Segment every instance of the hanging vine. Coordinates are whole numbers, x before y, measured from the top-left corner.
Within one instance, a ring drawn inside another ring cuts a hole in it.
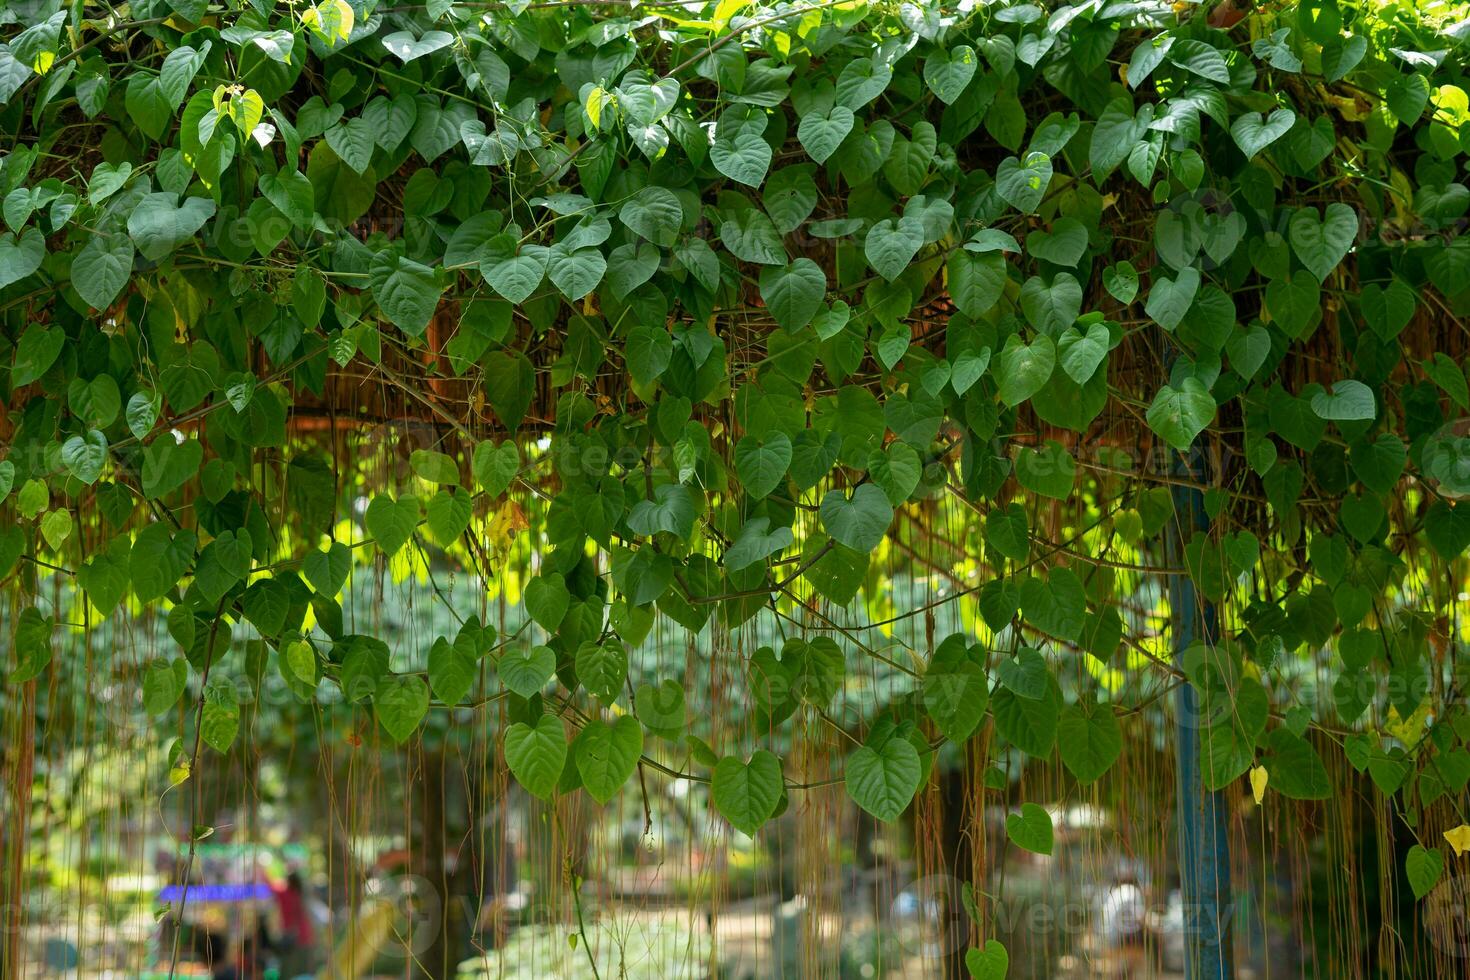
[[[177,780],[236,739],[241,705],[216,641],[247,629],[300,700],[361,706],[396,744],[416,737],[431,707],[505,700],[504,760],[520,785],[539,798],[582,791],[604,804],[646,777],[708,781],[716,810],[751,836],[807,789],[782,760],[796,715],[822,717],[859,663],[890,670],[902,688],[847,728],[839,779],[858,806],[885,822],[906,811],[944,747],[993,730],[989,751],[1059,759],[1081,784],[1100,779],[1124,751],[1118,717],[1145,709],[1128,675],[1194,686],[1201,703],[1204,782],[1312,801],[1330,796],[1324,750],[1367,772],[1419,839],[1405,871],[1419,897],[1468,849],[1463,600],[1470,533],[1466,313],[1470,310],[1464,9],[1393,4],[884,3],[259,2],[28,0],[0,9],[1,234],[0,239],[0,574],[15,594],[8,687],[78,669],[53,657],[56,632],[111,617],[160,617],[179,649],[141,674],[147,712],[197,714],[173,763]],[[344,630],[339,596],[366,563],[415,563],[445,551],[522,602],[528,624],[508,636],[473,618],[419,652]],[[719,756],[686,706],[682,678],[629,670],[657,615],[681,627],[803,624],[740,664],[752,735]],[[878,581],[896,563],[934,563],[969,626],[922,649],[873,643],[874,628],[933,612],[893,607]],[[1176,654],[1136,598],[1141,582],[1185,573],[1221,617],[1221,640]],[[405,424],[433,433],[388,480],[332,440],[341,427]],[[1200,490],[1208,525],[1163,548],[1179,487]],[[1028,802],[1005,827],[1017,846],[1050,851],[1051,818]],[[1296,682],[1296,663],[1328,663],[1336,682],[1312,702]],[[1005,950],[992,941],[971,953],[977,977],[1003,973]],[[957,498],[969,520],[933,526],[934,507]],[[1059,659],[1078,654],[1088,669],[1059,674]]]

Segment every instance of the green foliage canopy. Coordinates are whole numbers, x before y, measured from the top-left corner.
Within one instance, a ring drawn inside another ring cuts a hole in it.
[[[0,10],[0,196],[0,380],[8,451],[0,465],[0,571],[25,599],[10,628],[12,686],[44,674],[65,619],[37,590],[39,576],[73,576],[96,616],[157,610],[181,652],[142,674],[147,710],[175,711],[193,684],[204,742],[227,750],[241,711],[230,685],[200,683],[234,624],[248,624],[303,701],[330,685],[402,743],[437,705],[506,697],[505,760],[528,791],[612,797],[662,739],[687,744],[686,777],[713,781],[713,802],[738,830],[755,834],[789,799],[775,736],[720,759],[693,734],[678,683],[632,686],[627,650],[647,637],[654,611],[691,630],[852,603],[937,500],[963,500],[971,521],[950,536],[975,580],[950,597],[973,605],[975,628],[898,663],[911,688],[863,726],[843,779],[857,805],[885,820],[903,813],[944,745],[993,726],[1000,745],[1061,761],[1082,782],[1100,779],[1122,749],[1107,670],[1160,671],[1201,691],[1207,783],[1221,787],[1260,763],[1282,795],[1317,799],[1330,792],[1312,733],[1325,733],[1413,815],[1463,791],[1470,774],[1454,618],[1470,543],[1470,440],[1454,420],[1470,407],[1462,319],[1470,308],[1470,194],[1460,172],[1470,146],[1463,31],[1404,4],[1351,6],[1323,0],[1254,12],[1147,4],[597,3],[139,0],[121,7],[28,0]],[[402,669],[383,640],[345,632],[338,600],[356,564],[441,547],[489,567],[521,516],[507,494],[534,508],[535,556],[507,547],[531,626],[508,638],[474,620],[434,642],[422,671]],[[291,420],[332,400],[344,373],[371,373],[445,431],[395,486],[367,486],[353,459],[330,460]],[[745,666],[758,722],[775,733],[799,710],[824,710],[843,685],[848,657],[880,654],[841,629],[756,652]],[[1178,564],[1223,616],[1223,640],[1174,664],[1123,600]],[[1165,554],[1174,490],[1194,484],[1212,523]],[[1328,656],[1337,684],[1313,706],[1291,703],[1289,663]],[[1045,812],[1028,803],[1008,830],[1022,847],[1050,848]],[[1059,685],[1056,659],[1070,650],[1094,659],[1095,691]],[[340,502],[367,491],[360,540],[341,541]],[[1414,891],[1424,893],[1441,865],[1430,840],[1411,856]],[[1056,540],[1053,500],[1084,515]]]

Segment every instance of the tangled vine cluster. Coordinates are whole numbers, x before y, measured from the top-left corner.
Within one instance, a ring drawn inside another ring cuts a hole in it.
[[[798,712],[825,710],[857,659],[882,656],[909,684],[861,725],[841,773],[852,800],[883,821],[904,813],[944,745],[985,737],[1096,781],[1123,751],[1117,672],[1155,674],[1199,697],[1203,779],[1311,800],[1330,795],[1320,752],[1343,752],[1418,827],[1456,826],[1470,773],[1461,616],[1470,532],[1466,314],[1470,304],[1466,19],[1406,3],[910,2],[276,2],[11,0],[0,12],[1,233],[0,238],[0,574],[17,594],[7,686],[79,669],[53,656],[57,632],[104,617],[158,615],[178,647],[141,676],[147,711],[197,713],[195,744],[228,751],[241,714],[220,641],[248,629],[299,697],[362,705],[397,743],[415,736],[431,706],[505,699],[504,760],[528,792],[614,798],[642,764],[712,783],[713,804],[734,828],[753,835],[801,790],[784,774],[778,733]],[[338,599],[357,565],[432,549],[515,583],[531,623],[508,637],[474,620],[421,655],[345,629]],[[692,631],[794,617],[832,628],[757,651],[743,665],[758,738],[722,757],[701,736],[676,679],[630,683],[629,659],[658,614]],[[974,609],[973,629],[893,659],[822,611],[876,602],[874,576],[920,535],[929,507],[960,500],[968,520],[946,530],[952,601]],[[438,432],[393,485],[378,484],[302,420],[385,421],[364,377]],[[1187,575],[1213,627],[1179,655],[1130,603],[1143,583]],[[1466,840],[1423,832],[1407,874],[1424,895]],[[1331,663],[1333,690],[1304,705],[1288,680],[1301,659]],[[1018,845],[1050,849],[1046,812],[1027,810],[1012,825]],[[1057,657],[1094,660],[1091,683],[1058,682]],[[77,613],[45,586],[74,582]],[[976,949],[977,972],[1005,951]]]

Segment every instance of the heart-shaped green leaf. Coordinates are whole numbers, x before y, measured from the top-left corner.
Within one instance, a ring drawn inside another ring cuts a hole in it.
[[[1200,275],[1195,268],[1180,269],[1174,280],[1161,276],[1155,278],[1145,305],[1145,313],[1167,331],[1173,331],[1189,311],[1199,291]]]
[[[365,512],[364,519],[367,531],[385,555],[390,557],[397,553],[412,537],[420,518],[420,504],[417,497],[411,496],[396,499],[387,494],[380,494],[371,500]]]
[[[1058,340],[1058,358],[1065,373],[1079,384],[1084,384],[1091,379],[1106,356],[1111,338],[1108,328],[1103,323],[1092,323],[1085,334],[1075,327],[1067,329]]]
[[[181,201],[175,192],[157,192],[148,195],[139,202],[129,214],[127,225],[128,231],[139,253],[154,262],[162,259],[196,234],[215,213],[216,205],[212,199],[193,196],[186,197]]]
[[[750,434],[742,438],[735,447],[734,458],[735,467],[745,493],[752,499],[758,500],[767,496],[777,488],[785,477],[792,462],[793,452],[791,441],[783,432],[773,431],[761,440]]]
[[[98,554],[77,570],[77,583],[85,590],[92,605],[104,617],[109,616],[117,607],[126,594],[129,584],[127,554],[125,550],[120,557],[110,553]]]
[[[1230,127],[1231,134],[1236,143],[1249,160],[1286,134],[1294,126],[1296,115],[1291,109],[1282,107],[1273,110],[1268,118],[1257,112],[1244,112],[1235,118]]]
[[[1257,322],[1248,328],[1235,330],[1225,344],[1225,352],[1229,356],[1232,367],[1244,378],[1249,379],[1255,376],[1271,352],[1270,336],[1267,330]]]
[[[497,254],[481,262],[480,271],[486,282],[499,294],[513,304],[520,304],[530,297],[543,280],[546,270],[545,253],[528,246],[519,254],[503,255]]]
[[[456,487],[451,490],[447,488],[439,490],[428,502],[425,509],[426,526],[434,540],[446,548],[458,540],[468,527],[472,516],[472,497],[463,487]]]
[[[434,694],[446,705],[458,704],[472,687],[475,680],[478,658],[466,644],[450,643],[445,637],[438,637],[430,648],[427,659],[428,680]]]
[[[1009,406],[1017,405],[1030,398],[1043,388],[1052,375],[1056,361],[1056,345],[1048,335],[1039,335],[1028,347],[1018,334],[1011,334],[992,367],[997,379],[1001,401]]]
[[[0,236],[0,289],[27,277],[39,269],[46,253],[44,234],[37,228],[31,227],[24,230],[18,237],[8,233]]]
[[[911,215],[896,219],[888,218],[874,224],[869,230],[864,242],[864,252],[872,268],[887,280],[892,281],[904,272],[924,243],[924,229],[921,221]]]
[[[1313,395],[1310,402],[1312,409],[1320,418],[1331,421],[1370,421],[1377,416],[1376,400],[1371,388],[1361,382],[1349,379],[1335,382],[1330,391],[1320,391]]]
[[[590,641],[581,645],[576,654],[575,667],[578,679],[587,690],[605,704],[611,704],[622,694],[628,673],[628,660],[626,651],[621,644],[615,641],[600,642]]]
[[[454,36],[444,31],[429,30],[416,39],[413,34],[407,31],[400,31],[383,37],[381,42],[385,49],[405,63],[421,58],[454,44]]]
[[[853,751],[848,757],[845,768],[845,783],[849,796],[863,809],[880,821],[891,822],[903,813],[919,788],[923,773],[921,761],[916,748],[905,737],[893,736],[886,739],[878,749],[866,744]]]
[[[637,719],[629,715],[622,715],[611,723],[595,720],[589,723],[575,740],[575,760],[584,787],[592,797],[604,805],[614,798],[634,772],[643,749],[643,730]]]
[[[809,324],[822,305],[827,284],[825,275],[817,264],[809,258],[801,257],[785,267],[766,266],[761,271],[759,282],[762,298],[776,321],[786,330],[794,332]]]
[[[947,278],[951,297],[959,311],[970,317],[980,317],[990,310],[1002,296],[1008,279],[1008,264],[1000,251],[974,252],[963,249],[950,254],[947,264]]]
[[[156,716],[173,707],[186,688],[188,676],[188,665],[182,658],[170,661],[159,658],[150,662],[144,671],[143,684],[143,702],[145,711],[150,715]]]
[[[1426,848],[1416,844],[1410,847],[1405,859],[1405,873],[1416,899],[1423,899],[1432,891],[1442,875],[1444,862],[1442,852],[1437,848]]]
[[[1016,456],[1015,469],[1017,479],[1023,487],[1043,496],[1064,501],[1070,496],[1076,480],[1076,465],[1074,459],[1060,443],[1054,440],[1048,440],[1040,450],[1023,446]]]
[[[419,336],[423,334],[437,307],[443,285],[433,269],[397,254],[395,250],[385,249],[375,255],[369,270],[369,280],[380,309],[390,322],[410,336]]]
[[[683,210],[678,197],[667,187],[650,186],[641,189],[626,200],[619,209],[618,217],[634,233],[660,247],[666,248],[674,244],[683,221]]]
[[[889,444],[884,450],[871,453],[868,460],[869,477],[882,490],[895,508],[906,501],[918,486],[923,474],[923,464],[918,452],[908,442],[896,441]]]
[[[27,385],[40,378],[56,361],[66,342],[65,332],[59,328],[33,322],[27,326],[16,347],[11,372],[12,387],[18,388]]]
[[[974,948],[967,950],[965,959],[966,967],[973,980],[1005,980],[1009,967],[1009,958],[1005,946],[996,939],[986,940],[983,950]]]
[[[780,758],[767,750],[759,749],[746,764],[734,757],[723,757],[715,766],[712,776],[711,798],[714,806],[736,829],[751,837],[774,815],[784,790]]]
[[[510,648],[502,655],[497,665],[497,673],[506,687],[521,697],[529,699],[543,690],[556,669],[556,655],[550,648],[545,646]]]
[[[925,670],[922,688],[924,705],[944,736],[957,744],[968,739],[980,725],[989,702],[989,690],[980,649],[968,647],[962,634],[954,634],[938,645]]]
[[[547,277],[568,300],[576,301],[590,293],[602,280],[608,269],[608,262],[599,249],[593,247],[569,248],[563,242],[550,247],[548,254]]]
[[[1054,844],[1054,833],[1052,819],[1047,810],[1034,803],[1027,802],[1022,804],[1019,812],[1014,812],[1008,815],[1006,821],[1006,830],[1008,838],[1019,847],[1037,854],[1051,855]]]
[[[749,128],[742,128],[731,136],[718,135],[710,147],[710,158],[718,171],[733,180],[751,187],[759,186],[769,169],[773,156],[772,147],[759,132]]]
[[[970,46],[961,44],[947,50],[936,50],[924,60],[923,76],[927,87],[946,105],[954,104],[959,98],[975,75],[978,65],[977,53]]]
[[[221,678],[213,678],[203,691],[204,703],[200,713],[200,735],[203,741],[217,752],[226,753],[235,740],[239,726],[240,710],[237,693],[233,684]]]
[[[326,551],[316,550],[309,552],[303,561],[302,570],[308,581],[317,592],[328,598],[335,598],[345,584],[351,569],[351,550],[344,543],[333,541]]]
[[[746,522],[724,555],[724,564],[728,571],[739,571],[789,547],[795,538],[789,527],[770,528],[770,519],[766,517],[755,517]]]
[[[1131,263],[1125,260],[1110,266],[1103,271],[1103,285],[1113,297],[1125,305],[1131,304],[1136,296],[1139,288],[1139,278],[1136,270]]]
[[[72,436],[63,443],[61,451],[61,458],[68,471],[81,482],[90,485],[99,479],[108,457],[108,442],[105,435],[99,430],[93,429],[84,435]]]
[[[135,253],[132,241],[118,229],[109,233],[100,233],[89,236],[86,243],[76,255],[71,268],[72,284],[83,301],[93,309],[104,310],[110,306],[127,283],[132,270]]]
[[[534,796],[548,801],[559,782],[566,760],[568,748],[562,723],[554,714],[543,713],[532,726],[522,721],[513,723],[506,731],[504,738],[504,751],[507,764],[519,783]]]
[[[850,498],[843,490],[835,489],[825,493],[820,505],[820,514],[824,528],[840,544],[859,552],[870,552],[876,549],[883,539],[894,516],[893,508],[883,491],[871,483],[860,485],[854,489]]]
[[[1071,217],[1063,217],[1054,223],[1051,230],[1031,232],[1026,241],[1027,251],[1036,258],[1055,264],[1071,268],[1076,266],[1086,252],[1088,244],[1087,230],[1081,222]]]
[[[373,696],[374,714],[380,724],[396,744],[401,744],[406,741],[426,715],[429,704],[429,691],[422,679],[415,676],[389,676],[382,681]]]
[[[1184,379],[1178,389],[1167,384],[1161,388],[1146,413],[1146,419],[1150,428],[1176,450],[1185,451],[1193,444],[1195,437],[1207,427],[1214,418],[1217,406],[1213,397],[1197,378],[1189,377]]]
[[[1058,723],[1057,734],[1058,751],[1065,766],[1083,785],[1095,782],[1116,762],[1122,751],[1122,737],[1120,727],[1111,707],[1090,702],[1083,702],[1065,707]]]
[[[560,626],[566,615],[570,604],[570,594],[563,576],[555,572],[544,572],[527,582],[524,593],[524,601],[527,612],[534,621],[548,632],[554,633]]]
[[[1005,201],[1023,213],[1034,213],[1039,206],[1053,177],[1053,165],[1049,156],[1037,151],[1030,151],[1021,159],[1011,156],[1002,161],[996,172],[996,190]]]
[[[1292,215],[1289,225],[1289,233],[1292,250],[1319,282],[1323,282],[1345,256],[1357,237],[1359,223],[1356,213],[1351,206],[1342,202],[1331,202],[1320,219],[1315,208],[1299,208]]]
[[[1039,276],[1031,277],[1022,287],[1020,298],[1022,309],[1028,322],[1042,333],[1057,339],[1073,324],[1081,311],[1082,299],[1082,289],[1076,278],[1069,273],[1062,272],[1055,275],[1049,285]]]
[[[629,242],[615,248],[606,260],[606,282],[615,298],[623,299],[650,280],[660,267],[662,256],[658,248],[647,242]],[[586,281],[595,286],[597,280],[592,276],[598,269],[599,259],[588,254],[586,269]],[[558,280],[553,266],[552,277],[560,289],[564,284]],[[579,252],[595,253],[597,249],[580,249]],[[569,296],[575,295],[563,287],[562,292]]]
[[[520,468],[520,453],[514,442],[508,440],[497,445],[489,441],[482,442],[477,445],[472,457],[472,471],[477,482],[489,497],[498,497],[509,488]]]
[[[1417,297],[1413,289],[1400,279],[1394,278],[1386,287],[1373,283],[1363,286],[1360,298],[1365,322],[1376,334],[1386,341],[1396,338],[1412,318],[1417,304]]]

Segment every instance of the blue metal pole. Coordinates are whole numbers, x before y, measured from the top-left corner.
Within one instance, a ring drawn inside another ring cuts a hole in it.
[[[1234,976],[1231,919],[1233,912],[1226,802],[1223,793],[1205,791],[1201,767],[1200,712],[1195,687],[1184,682],[1176,690],[1177,825],[1187,980],[1229,980]],[[1212,646],[1218,641],[1218,620],[1214,605],[1200,596],[1188,574],[1169,575],[1169,594],[1176,665],[1184,669],[1182,653],[1197,641]],[[1193,532],[1208,529],[1203,493],[1194,486],[1176,484],[1170,489],[1176,515],[1168,530],[1167,549],[1173,568],[1184,568],[1184,546]],[[1206,475],[1201,452],[1196,446],[1188,456],[1176,456],[1175,473],[1193,484],[1204,484]]]

